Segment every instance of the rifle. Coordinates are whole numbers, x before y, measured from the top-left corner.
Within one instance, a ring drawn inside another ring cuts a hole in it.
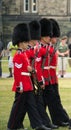
[[[45,56],[43,58],[42,65],[42,69],[44,69],[45,62],[46,60],[47,55],[48,56],[50,48],[50,45],[48,45],[48,48],[47,48]],[[51,78],[49,72],[48,75],[48,80],[49,82]],[[48,65],[49,67],[49,63],[48,61]],[[44,80],[47,81],[47,79]]]
[[[60,45],[56,45],[54,48],[54,50],[52,54],[51,53],[50,62],[51,63],[53,57],[57,50],[58,50],[59,46]]]
[[[31,58],[32,62],[31,64],[33,69],[33,71],[31,73],[31,78],[34,88],[35,93],[39,95],[42,93],[42,90],[38,81],[36,72],[34,68],[35,58],[37,57],[38,53],[38,51],[36,51],[34,58]]]
[[[31,78],[34,88],[35,94],[41,95],[42,93],[42,88],[41,88],[37,78],[36,72],[34,71],[32,71],[31,74]]]

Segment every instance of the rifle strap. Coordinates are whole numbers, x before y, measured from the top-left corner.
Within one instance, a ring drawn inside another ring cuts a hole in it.
[[[32,58],[32,64],[31,62],[33,69],[34,67],[35,59],[38,55],[40,47],[38,44],[38,51],[35,47],[34,50],[34,58]]]
[[[58,49],[54,49],[54,50],[50,57],[50,61],[49,65],[51,63],[52,59],[55,54],[57,50]]]
[[[43,70],[45,63],[47,55],[48,57],[50,46],[47,46],[47,48],[45,56],[43,58],[42,64],[42,68]]]

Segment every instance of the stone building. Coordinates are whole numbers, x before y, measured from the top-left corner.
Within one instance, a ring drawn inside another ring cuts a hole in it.
[[[61,30],[61,35],[65,34],[69,34],[67,35],[70,36],[71,30],[71,0],[0,0],[0,8],[1,6],[0,11],[0,36],[2,33],[2,35],[5,45],[7,44],[10,39],[11,41],[12,31],[14,26],[18,23],[25,22],[23,21],[28,22],[33,19],[40,19],[42,17],[51,18],[55,18],[59,23]]]

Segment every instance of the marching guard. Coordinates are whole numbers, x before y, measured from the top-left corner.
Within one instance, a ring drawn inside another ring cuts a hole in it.
[[[49,129],[43,125],[41,118],[37,110],[37,106],[36,105],[34,93],[33,89],[33,85],[30,77],[30,72],[32,72],[32,68],[29,61],[27,55],[26,56],[26,51],[28,44],[29,39],[30,41],[29,33],[29,29],[26,23],[22,23],[17,25],[16,25],[13,32],[13,38],[12,36],[13,45],[17,45],[18,46],[18,50],[15,55],[13,59],[14,67],[14,84],[12,89],[15,93],[15,98],[10,115],[7,127],[7,130],[18,130],[16,129],[20,130],[24,126],[20,126],[22,125],[21,119],[25,112],[27,110],[29,117],[32,128],[36,130],[51,130]],[[31,122],[32,120],[33,122],[33,123]]]

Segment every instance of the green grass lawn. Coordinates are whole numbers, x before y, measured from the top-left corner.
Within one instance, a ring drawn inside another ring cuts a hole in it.
[[[0,130],[6,130],[7,124],[7,123],[9,116],[12,104],[14,100],[14,94],[11,90],[13,82],[13,78],[9,79],[5,78],[1,78],[0,81]],[[64,107],[67,111],[70,116],[71,116],[71,83],[70,81],[71,79],[59,79],[59,89],[62,102]],[[2,62],[2,67],[3,73],[9,73],[8,66],[8,61],[7,57],[3,57],[3,60],[6,60]],[[30,125],[27,114],[24,121],[25,128],[26,127],[28,127],[29,130],[31,130]],[[71,71],[71,67],[70,69],[69,65],[68,63],[67,72],[70,72]],[[59,130],[68,130],[68,128],[59,128]],[[48,108],[47,111],[48,113]]]
[[[7,123],[9,116],[12,104],[14,100],[14,94],[11,90],[13,82],[13,78],[10,79],[6,78],[1,78],[0,81],[0,130],[6,130],[7,124]],[[59,89],[62,101],[62,103],[64,107],[67,111],[70,116],[71,116],[71,79],[59,79]],[[29,120],[27,114],[24,121],[25,128],[26,127],[28,127],[29,130],[31,130]],[[64,127],[65,128],[60,127],[62,128],[59,128],[59,130],[68,130],[68,128]]]

